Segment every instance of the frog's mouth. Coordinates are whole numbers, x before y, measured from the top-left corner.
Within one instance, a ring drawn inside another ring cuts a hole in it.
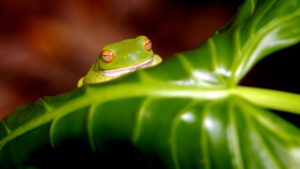
[[[154,62],[154,57],[151,58],[143,62],[132,66],[121,68],[106,70],[100,71],[101,74],[106,76],[115,77],[128,73],[135,71],[135,70],[144,68],[152,66],[153,60]]]

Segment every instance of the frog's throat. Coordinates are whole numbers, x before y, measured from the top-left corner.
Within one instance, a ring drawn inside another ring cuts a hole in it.
[[[143,62],[132,66],[121,68],[106,70],[99,71],[101,72],[99,73],[105,76],[115,77],[132,72],[138,69],[140,69],[152,66],[155,59],[155,57],[153,57]]]

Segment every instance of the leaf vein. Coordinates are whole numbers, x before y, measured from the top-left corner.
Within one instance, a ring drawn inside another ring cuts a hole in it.
[[[205,164],[205,169],[212,169],[211,165],[210,156],[208,140],[208,135],[206,131],[205,124],[205,119],[208,117],[206,117],[208,114],[211,107],[213,103],[209,103],[207,104],[206,104],[203,110],[202,116],[203,122],[199,127],[200,127],[200,131],[202,131],[202,138],[200,142],[201,146],[203,150],[204,160],[203,160],[206,165]]]
[[[93,152],[96,152],[96,149],[94,141],[93,132],[93,118],[96,112],[96,107],[95,105],[91,105],[88,111],[86,127],[87,130],[88,140],[90,144],[91,148]]]
[[[139,110],[138,111],[137,120],[136,118],[135,126],[133,130],[132,142],[135,144],[137,143],[141,133],[142,129],[142,125],[144,120],[145,114],[147,108],[150,104],[151,103],[153,102],[153,98],[149,97],[148,98],[143,100],[143,102],[142,102]]]
[[[190,107],[195,104],[195,100],[192,100],[191,102],[187,104],[178,112],[174,118],[173,123],[172,121],[171,134],[170,138],[171,142],[172,157],[175,164],[175,168],[178,169],[180,169],[181,168],[179,162],[177,150],[177,146],[176,139],[177,135],[176,128],[177,130],[179,123],[180,125],[181,115],[187,112],[185,111]]]
[[[273,1],[268,3],[271,3],[266,7],[267,8],[260,13],[260,14],[255,20],[251,28],[251,36],[255,36],[255,33],[254,33],[257,28],[258,24],[261,20],[267,13],[272,7],[275,3],[277,1],[275,0],[271,0]]]
[[[245,118],[247,123],[250,127],[251,128],[253,133],[256,137],[258,140],[259,141],[253,144],[255,144],[259,143],[262,148],[260,149],[265,152],[268,157],[268,158],[270,162],[274,168],[274,169],[278,169],[283,168],[279,162],[279,160],[277,156],[273,154],[271,149],[270,146],[263,141],[264,138],[262,138],[260,130],[256,127],[259,127],[252,121],[255,119],[250,120],[249,118]],[[247,103],[242,102],[242,104],[241,104],[244,109],[247,109],[251,111],[251,113],[257,113],[255,110],[255,112],[251,109],[249,109],[249,106],[245,104]]]
[[[11,132],[10,128],[9,128],[4,120],[2,120],[1,123],[2,123],[4,128],[7,133],[7,134],[11,133]]]
[[[245,169],[243,159],[240,147],[241,145],[240,146],[239,134],[237,130],[238,126],[237,127],[236,120],[234,114],[234,107],[232,103],[233,102],[230,102],[228,108],[229,115],[231,126],[231,132],[232,130],[230,137],[232,136],[231,144],[232,142],[233,146],[230,148],[234,149],[231,151],[236,154],[235,155],[234,157],[237,159],[237,168],[241,169]]]
[[[188,72],[191,76],[192,74],[193,66],[192,65],[186,57],[182,54],[178,54],[176,55],[179,60],[183,65],[183,66],[187,73]]]

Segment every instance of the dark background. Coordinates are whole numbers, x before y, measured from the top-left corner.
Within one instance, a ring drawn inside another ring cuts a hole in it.
[[[176,52],[197,47],[207,39],[213,32],[224,24],[233,16],[240,1],[226,1],[184,0],[51,0],[47,1],[35,0],[0,0],[0,116],[3,116],[14,109],[19,104],[30,102],[42,96],[56,95],[74,89],[79,78],[85,74],[103,46],[115,42],[140,35],[146,35],[153,41],[154,51],[165,58]]]
[[[74,89],[79,78],[84,75],[104,45],[139,35],[146,35],[152,40],[155,52],[165,58],[177,52],[194,48],[200,45],[216,30],[226,23],[235,13],[242,0],[110,0],[51,0],[47,1],[33,0],[0,0],[0,118],[11,111],[18,105],[32,101],[42,96],[56,95]],[[253,69],[242,82],[243,85],[248,85],[276,89],[293,92],[300,93],[300,84],[297,79],[299,70],[297,59],[299,55],[299,45],[275,53],[265,59],[257,65]]]

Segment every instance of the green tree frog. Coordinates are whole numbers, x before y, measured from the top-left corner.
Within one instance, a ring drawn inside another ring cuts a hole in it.
[[[133,39],[124,40],[116,43],[105,46],[101,51],[100,55],[92,65],[87,74],[78,81],[78,87],[87,84],[100,83],[108,81],[129,73],[137,70],[154,66],[158,64],[162,61],[161,57],[155,54],[152,50],[152,44],[150,40],[145,36],[139,36]]]

